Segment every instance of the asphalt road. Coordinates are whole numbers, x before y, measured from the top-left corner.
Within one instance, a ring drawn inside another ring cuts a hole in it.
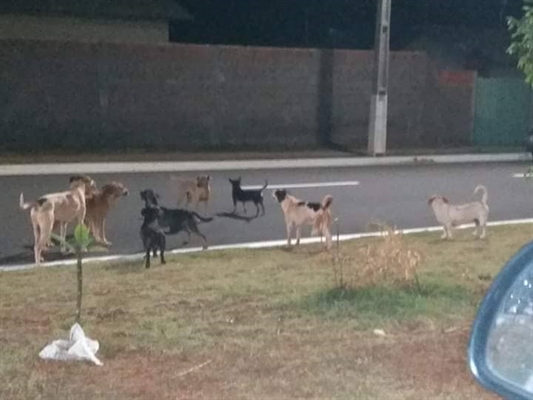
[[[503,220],[533,217],[533,184],[522,179],[513,178],[513,174],[525,172],[525,163],[487,163],[476,164],[343,168],[235,171],[223,171],[211,173],[213,195],[208,215],[232,211],[231,188],[227,178],[242,176],[243,185],[260,185],[268,178],[270,185],[347,182],[359,181],[359,185],[298,188],[288,189],[294,196],[311,201],[319,201],[326,193],[334,196],[332,211],[340,218],[340,233],[368,232],[368,224],[375,220],[387,221],[401,228],[435,226],[436,222],[425,200],[433,193],[443,193],[453,202],[469,201],[476,184],[484,184],[489,191],[490,220]],[[33,236],[28,211],[24,212],[17,207],[21,190],[28,201],[46,193],[63,190],[67,187],[69,173],[65,170],[65,175],[0,177],[0,265],[32,263]],[[127,173],[123,174],[91,174],[100,186],[112,180],[121,181],[130,189],[130,196],[121,199],[110,213],[107,222],[107,237],[113,243],[108,254],[127,254],[142,251],[138,232],[141,224],[139,191],[150,187],[161,195],[161,203],[172,208],[176,202],[176,192],[169,178],[170,173]],[[207,237],[210,245],[281,239],[286,236],[282,213],[279,206],[271,196],[272,189],[265,190],[266,215],[250,221],[218,216],[213,222],[200,224],[200,229]],[[185,235],[168,236],[167,245],[170,249],[180,247]],[[190,247],[201,246],[201,240],[192,236]],[[53,251],[45,255],[45,260],[57,259],[58,255]],[[255,215],[255,207],[251,203],[248,207],[248,216]],[[195,176],[195,173],[182,173],[181,176]],[[310,230],[304,230],[303,235],[308,235]]]

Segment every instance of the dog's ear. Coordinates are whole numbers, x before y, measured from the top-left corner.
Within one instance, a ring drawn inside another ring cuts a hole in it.
[[[429,197],[427,201],[428,205],[431,205],[434,200],[436,199],[436,196],[433,196]]]
[[[446,197],[442,197],[442,201],[447,204],[449,204],[449,201]]]

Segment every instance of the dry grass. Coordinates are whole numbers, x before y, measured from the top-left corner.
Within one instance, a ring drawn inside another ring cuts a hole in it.
[[[466,346],[471,322],[477,306],[490,282],[479,277],[494,276],[514,252],[533,237],[533,226],[526,225],[489,228],[487,241],[476,241],[466,232],[459,234],[453,243],[438,240],[440,233],[402,237],[405,248],[424,254],[419,270],[420,292],[402,285],[377,285],[340,290],[335,288],[330,255],[321,251],[319,245],[288,249],[218,252],[184,255],[169,260],[169,264],[146,271],[141,263],[130,264],[92,265],[85,268],[82,325],[87,334],[102,343],[98,355],[104,363],[103,367],[73,363],[67,364],[41,361],[36,355],[50,340],[66,336],[74,319],[76,281],[75,268],[46,268],[29,271],[0,273],[0,399],[99,399],[122,398],[140,399],[299,398],[420,399],[489,399],[496,398],[477,386],[469,374],[466,361]],[[341,243],[341,254],[356,258],[367,246],[380,244],[381,238]],[[384,329],[385,338],[372,334],[374,328]]]
[[[353,255],[346,256],[339,251],[335,252],[332,262],[335,282],[335,287],[343,289],[352,289],[369,287],[380,285],[385,286],[390,285],[415,287],[420,292],[420,286],[417,269],[423,259],[421,253],[408,247],[403,238],[403,234],[395,231],[390,225],[379,223],[375,225],[380,233],[382,240],[367,245],[360,249]]]

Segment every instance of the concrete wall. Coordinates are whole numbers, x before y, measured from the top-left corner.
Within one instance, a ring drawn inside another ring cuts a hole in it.
[[[0,39],[50,40],[92,42],[132,43],[164,43],[169,41],[169,27],[167,22],[125,21],[102,20],[68,17],[32,16],[26,15],[0,14]]]
[[[350,147],[366,148],[372,61],[371,52],[189,45],[82,44],[47,41],[2,40],[0,46],[0,150],[18,151],[68,148],[73,149],[110,149],[141,148],[145,149],[298,148],[316,147],[328,141]],[[471,133],[473,87],[466,82],[452,85],[443,84],[438,71],[423,53],[393,53],[391,62],[389,106],[389,148],[439,145],[462,146],[470,143]]]

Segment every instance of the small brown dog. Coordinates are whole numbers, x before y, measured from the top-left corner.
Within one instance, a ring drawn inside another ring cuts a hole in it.
[[[291,196],[286,190],[282,189],[273,191],[273,197],[280,203],[285,219],[287,231],[287,245],[291,246],[292,227],[296,225],[296,244],[300,244],[301,227],[304,225],[310,225],[313,227],[311,235],[319,234],[325,237],[326,241],[326,248],[330,250],[332,243],[332,239],[330,231],[331,219],[331,211],[330,207],[333,200],[332,195],[326,195],[323,199],[321,203],[315,203],[303,201]]]
[[[178,206],[180,206],[184,200],[187,208],[189,204],[193,203],[196,210],[199,203],[204,202],[204,211],[207,211],[209,201],[211,194],[211,184],[210,186],[211,179],[210,175],[199,175],[194,179],[188,179],[175,176],[171,176],[171,180],[177,182],[178,196]]]
[[[442,239],[452,239],[452,228],[462,224],[474,222],[476,227],[473,234],[477,236],[479,231],[479,238],[483,239],[486,235],[486,226],[488,218],[489,210],[487,202],[487,190],[484,185],[479,185],[475,188],[474,195],[479,191],[483,192],[482,199],[478,201],[455,205],[450,203],[446,197],[434,195],[428,199],[428,205],[432,208],[438,223],[442,225],[443,229]]]
[[[113,244],[106,239],[105,224],[107,216],[111,208],[116,202],[120,198],[128,195],[128,190],[121,182],[112,182],[102,186],[101,189],[94,192],[91,197],[86,199],[86,211],[85,220],[96,241],[109,245]]]

